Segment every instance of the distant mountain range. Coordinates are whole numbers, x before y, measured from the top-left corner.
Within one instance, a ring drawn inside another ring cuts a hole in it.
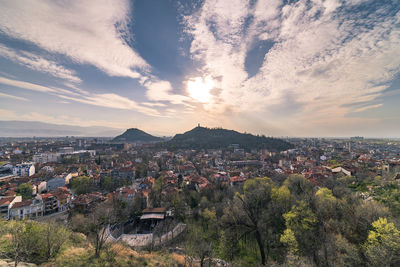
[[[101,137],[112,137],[116,135],[121,132],[121,129],[112,128],[110,127],[94,126],[86,127],[67,125],[63,125],[39,122],[31,121],[0,121],[0,137],[31,137],[35,136],[38,137],[51,137],[74,136]]]
[[[286,150],[293,147],[293,145],[281,139],[262,136],[257,136],[246,133],[240,133],[236,131],[219,128],[212,129],[199,126],[185,133],[176,135],[169,141],[163,144],[162,145],[170,149],[178,148],[187,149],[200,149],[225,148],[233,144],[238,144],[240,148],[249,149],[259,148],[258,149],[263,148],[276,151]]]
[[[136,128],[131,128],[129,129],[128,129],[122,134],[114,138],[113,141],[118,142],[144,142],[142,143],[151,142],[156,142],[163,141],[164,139],[149,134],[143,131]]]

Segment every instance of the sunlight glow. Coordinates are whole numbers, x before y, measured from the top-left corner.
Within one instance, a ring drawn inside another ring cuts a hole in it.
[[[212,94],[211,96],[210,91],[214,86],[214,82],[211,78],[210,76],[204,77],[206,78],[197,77],[188,81],[187,86],[187,91],[189,94],[189,96],[198,101],[202,103],[205,103],[210,101]]]

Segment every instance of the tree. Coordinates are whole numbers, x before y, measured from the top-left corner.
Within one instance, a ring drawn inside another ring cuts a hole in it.
[[[261,258],[261,264],[265,265],[267,260],[264,248],[264,241],[262,236],[263,232],[263,219],[266,215],[268,210],[268,205],[270,204],[272,197],[272,190],[273,186],[272,181],[268,178],[254,178],[246,181],[243,188],[243,194],[236,193],[233,203],[225,211],[224,224],[233,231],[237,231],[241,234],[239,236],[242,238],[249,235],[253,235],[257,243]]]
[[[200,266],[203,267],[206,258],[209,257],[209,261],[211,261],[212,250],[213,246],[212,240],[209,239],[206,234],[203,230],[201,226],[194,224],[190,224],[190,228],[188,230],[188,234],[186,238],[185,246],[185,250],[188,255],[196,257],[200,259]]]
[[[17,267],[18,263],[25,258],[26,253],[25,246],[25,238],[26,228],[24,223],[19,221],[11,221],[9,222],[2,222],[1,230],[10,235],[12,241],[4,244],[1,250],[4,251],[5,256],[11,256],[14,261],[14,266]]]
[[[28,199],[32,198],[33,189],[31,185],[27,183],[22,183],[24,184],[19,185],[17,191],[18,189],[18,193],[22,196],[23,199]]]
[[[80,176],[73,179],[72,179],[71,183],[71,187],[72,189],[77,195],[82,194],[88,193],[92,191],[93,189],[93,183],[92,179],[86,176]]]
[[[108,191],[112,191],[114,188],[114,184],[110,176],[106,176],[103,181],[102,183],[102,187],[106,190]]]
[[[116,222],[115,213],[113,207],[111,203],[101,203],[88,215],[86,217],[81,214],[78,214],[73,217],[71,221],[71,227],[75,230],[87,235],[89,240],[92,242],[95,248],[95,255],[99,256],[101,252],[104,249],[108,236],[107,226]]]
[[[61,248],[64,244],[69,238],[69,232],[62,226],[58,225],[54,222],[49,222],[44,225],[43,233],[42,236],[44,240],[43,244],[44,254],[45,259],[48,260],[56,255],[61,249]]]
[[[5,222],[0,222],[0,234],[8,234],[11,238],[5,240],[7,241],[1,244],[0,251],[3,252],[0,256],[5,256],[15,259],[13,260],[16,267],[21,260],[37,263],[38,264],[46,261],[58,254],[62,246],[69,239],[69,233],[65,228],[54,223],[39,223],[31,221],[11,221]]]
[[[299,201],[296,206],[295,204],[290,211],[283,215],[285,221],[286,229],[284,233],[280,239],[284,241],[292,239],[292,232],[298,244],[299,252],[307,256],[313,256],[315,261],[315,252],[317,248],[316,243],[317,234],[317,230],[316,226],[318,222],[316,216],[311,209],[307,205],[305,201]]]
[[[369,262],[373,266],[400,266],[400,231],[392,222],[388,222],[387,218],[380,218],[372,223],[373,230],[369,231],[368,237],[366,243],[364,244],[365,254]]]
[[[284,186],[285,186],[290,190],[291,194],[299,200],[304,200],[308,202],[311,202],[314,196],[314,186],[311,182],[306,179],[301,175],[290,175],[284,182]]]

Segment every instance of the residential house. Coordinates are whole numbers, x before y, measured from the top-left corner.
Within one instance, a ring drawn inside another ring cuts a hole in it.
[[[59,205],[57,197],[54,194],[50,193],[45,193],[47,194],[42,194],[40,195],[42,198],[44,206],[44,214],[47,215],[57,212],[58,212],[58,209]]]
[[[55,189],[59,187],[64,187],[65,185],[65,178],[63,177],[56,177],[47,181],[47,183],[46,187],[48,192]]]
[[[0,199],[0,218],[7,219],[9,218],[9,210],[13,205],[15,203],[23,201],[21,196],[15,196],[17,197],[12,196],[10,197],[4,197]]]
[[[28,219],[37,218],[35,217],[43,216],[44,212],[44,205],[42,199],[40,195],[38,195],[33,199],[15,203],[14,204],[9,210],[9,218],[17,220]]]
[[[33,163],[20,163],[22,164],[17,164],[17,165],[13,167],[13,174],[20,177],[29,176],[31,176],[35,174],[35,167]]]

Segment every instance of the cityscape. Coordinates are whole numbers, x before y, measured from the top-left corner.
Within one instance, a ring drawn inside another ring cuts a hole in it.
[[[395,0],[118,0],[53,1],[0,0],[0,267],[47,267],[117,267],[144,266],[203,267],[207,266],[336,267],[349,266],[400,267],[400,3]]]

